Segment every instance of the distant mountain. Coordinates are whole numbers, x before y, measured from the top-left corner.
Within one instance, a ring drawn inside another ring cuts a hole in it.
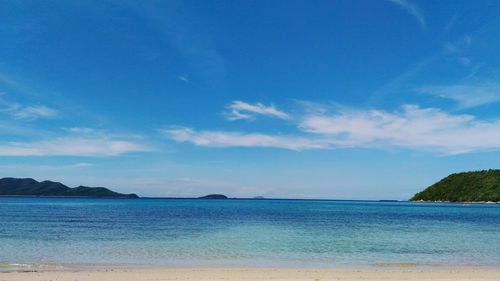
[[[75,188],[71,188],[59,182],[47,181],[39,182],[30,178],[2,178],[0,181],[0,196],[4,196],[8,195],[13,196],[50,196],[73,197],[85,197],[118,198],[138,198],[137,194],[123,194],[115,192],[103,187],[92,187],[80,186]]]
[[[500,202],[500,170],[482,170],[484,171],[467,172],[452,174],[427,188],[423,191],[416,194],[410,201],[438,201],[461,202],[485,202],[489,201],[496,202]]]
[[[211,194],[201,197],[198,198],[200,199],[228,199],[228,197],[224,195],[220,194]]]

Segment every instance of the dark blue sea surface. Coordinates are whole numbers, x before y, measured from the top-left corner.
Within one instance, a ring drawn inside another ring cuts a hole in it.
[[[500,205],[429,204],[400,202],[293,200],[211,200],[189,199],[108,199],[0,197],[0,263],[69,263],[192,266],[198,265],[217,266],[362,266],[386,263],[414,263],[420,265],[467,265],[500,266]]]

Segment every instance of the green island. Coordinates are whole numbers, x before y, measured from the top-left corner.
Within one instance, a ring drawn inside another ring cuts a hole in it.
[[[416,194],[409,201],[442,202],[500,202],[500,170],[490,170],[466,172],[452,174],[446,177],[422,191]]]
[[[39,182],[31,178],[0,178],[0,196],[28,196],[51,197],[81,197],[104,198],[138,198],[137,194],[124,194],[115,192],[103,187],[92,187],[80,186],[73,188],[71,188],[59,182],[47,181]]]

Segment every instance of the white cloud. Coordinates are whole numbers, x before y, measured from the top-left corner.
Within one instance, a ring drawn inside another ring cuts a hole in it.
[[[335,113],[319,112],[313,113],[300,117],[297,126],[298,132],[293,135],[276,135],[270,134],[204,130],[200,131],[189,128],[170,128],[162,131],[166,137],[175,141],[191,143],[198,146],[215,147],[259,147],[280,148],[299,151],[310,149],[330,149],[347,147],[370,148],[402,148],[423,151],[432,151],[445,154],[457,154],[470,152],[500,149],[500,120],[492,121],[481,121],[471,115],[461,114],[451,114],[435,108],[423,108],[413,105],[405,105],[399,110],[392,112],[377,110],[345,110]]]
[[[0,156],[115,156],[128,153],[150,151],[148,147],[130,141],[100,137],[85,137],[71,136],[69,137],[62,137],[46,140],[27,142],[9,142],[5,144],[0,144]]]
[[[399,147],[420,150],[427,150],[436,151],[448,154],[456,154],[484,150],[500,149],[500,121],[487,122],[478,120],[472,115],[452,115],[435,108],[422,108],[412,105],[405,105],[401,110],[393,113],[375,110],[362,111],[358,110],[329,116],[325,115],[308,116],[304,118],[300,124],[300,128],[307,132],[327,138],[334,144],[353,147]]]
[[[424,29],[426,25],[425,18],[419,7],[413,3],[409,1],[405,0],[386,0],[393,3],[401,7],[415,18]]]
[[[329,144],[319,140],[312,140],[301,137],[280,136],[255,133],[227,132],[223,131],[196,131],[190,128],[174,128],[170,129],[162,130],[166,137],[178,142],[188,142],[198,146],[219,147],[266,147],[281,148],[293,150],[300,150],[318,148],[327,148]]]
[[[500,86],[498,83],[490,82],[483,82],[485,83],[473,84],[464,84],[450,85],[432,86],[422,87],[415,90],[421,93],[428,94],[455,101],[461,109],[471,108],[500,101]]]
[[[273,105],[269,106],[264,105],[261,103],[250,104],[245,102],[239,101],[234,101],[226,108],[230,111],[226,115],[228,120],[234,120],[253,119],[255,115],[261,115],[279,118],[280,119],[288,119],[291,117],[286,113],[279,110]]]

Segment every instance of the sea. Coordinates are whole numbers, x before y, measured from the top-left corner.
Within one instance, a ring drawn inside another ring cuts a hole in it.
[[[239,267],[362,267],[391,265],[428,266],[485,266],[500,267],[500,204],[467,204],[316,200],[272,200],[154,199],[115,199],[0,197],[0,264],[70,264],[192,267],[190,266]]]

